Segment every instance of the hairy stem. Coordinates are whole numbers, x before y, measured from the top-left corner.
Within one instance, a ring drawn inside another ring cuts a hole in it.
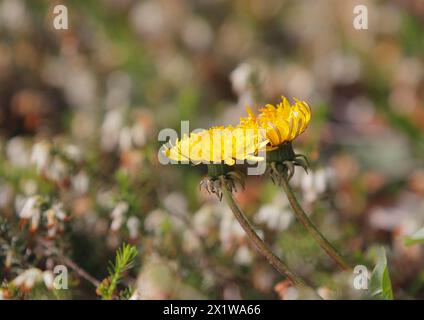
[[[309,218],[307,214],[306,214],[297,200],[295,195],[289,184],[287,177],[283,173],[280,180],[287,197],[296,217],[321,247],[339,267],[343,270],[351,270],[349,265],[331,243],[326,239]]]
[[[321,298],[315,291],[315,290],[308,286],[303,279],[302,279],[292,271],[290,270],[288,266],[275,255],[260,237],[259,237],[241,209],[236,202],[232,194],[231,190],[229,190],[225,181],[224,177],[221,176],[222,189],[223,195],[227,203],[231,209],[234,215],[246,233],[249,239],[254,245],[257,250],[262,256],[266,258],[269,263],[282,275],[289,279],[294,285],[312,290],[317,297]]]

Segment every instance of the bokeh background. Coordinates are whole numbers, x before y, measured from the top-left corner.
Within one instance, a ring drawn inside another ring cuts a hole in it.
[[[298,169],[292,183],[312,219],[353,265],[362,264],[373,270],[377,249],[385,246],[396,299],[424,299],[423,247],[406,243],[405,239],[424,226],[424,1],[418,0],[369,1],[307,0],[224,0],[174,1],[99,0],[47,1],[0,0],[0,281],[4,287],[27,269],[50,270],[66,257],[100,281],[107,275],[108,262],[123,242],[133,243],[140,252],[136,264],[122,282],[136,289],[136,298],[297,299],[300,295],[255,252],[225,204],[197,188],[206,171],[200,166],[164,166],[158,163],[158,132],[165,127],[180,130],[180,120],[189,120],[191,129],[236,123],[248,104],[255,110],[267,103],[277,103],[282,95],[307,101],[312,107],[312,121],[306,132],[295,141],[295,148],[309,157],[312,168],[308,176]],[[350,274],[341,274],[295,220],[283,192],[266,177],[248,177],[246,192],[237,193],[237,200],[276,253],[317,288],[325,298],[363,298],[364,292],[353,289]],[[53,292],[40,284],[17,298],[97,298],[94,285],[71,271],[70,289]],[[68,7],[69,30],[53,29],[53,7],[61,3]],[[360,3],[368,6],[369,30],[355,30],[353,8]],[[51,205],[52,213],[39,216],[28,208],[28,201],[39,196]]]

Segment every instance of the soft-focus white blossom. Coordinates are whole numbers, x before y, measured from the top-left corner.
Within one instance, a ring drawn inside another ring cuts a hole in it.
[[[36,285],[41,282],[45,282],[44,283],[48,289],[53,289],[54,280],[54,276],[52,272],[48,270],[43,272],[43,271],[37,268],[29,268],[20,274],[12,281],[12,285],[19,288],[24,291],[29,291]]]
[[[24,206],[22,208],[19,213],[19,217],[22,219],[29,219],[33,217],[35,215],[39,215],[40,210],[41,198],[38,196],[33,196],[28,198],[25,202]]]
[[[81,195],[87,192],[88,191],[90,179],[86,172],[82,171],[81,171],[71,177],[71,184],[76,193],[76,194]]]
[[[9,140],[6,145],[6,154],[9,161],[15,166],[20,167],[24,167],[28,166],[30,157],[30,151],[25,142],[24,138],[20,137],[14,137]]]
[[[54,287],[54,276],[53,272],[49,271],[44,271],[43,274],[43,279],[44,283],[48,289],[52,290]]]
[[[222,244],[224,250],[227,250],[232,247],[236,244],[237,239],[244,239],[245,235],[244,231],[238,222],[234,217],[232,211],[228,208],[222,208],[222,213],[219,230],[220,240]]]
[[[31,268],[26,270],[17,276],[12,282],[13,286],[21,288],[24,291],[28,291],[32,289],[37,283],[43,280],[43,273],[40,269],[36,268]]]
[[[118,146],[120,135],[120,131],[122,126],[123,120],[122,111],[117,109],[112,110],[108,111],[103,122],[101,129],[101,145],[104,150],[110,152]]]
[[[236,263],[240,265],[249,265],[251,264],[253,260],[253,256],[251,251],[249,247],[247,245],[243,245],[239,247],[238,248],[234,257],[235,264]]]
[[[183,194],[179,192],[173,192],[169,194],[168,194],[163,201],[164,201],[164,205],[167,210],[171,212],[175,212],[179,214],[186,214],[187,210],[187,201]]]
[[[25,1],[19,0],[3,0],[0,4],[0,27],[4,27],[11,32],[19,32],[25,30],[29,25],[28,21],[30,21],[25,3]]]
[[[412,193],[405,192],[395,204],[389,207],[381,206],[372,209],[369,214],[369,223],[374,228],[390,231],[395,231],[403,235],[408,235],[412,234],[420,228],[424,223],[424,202],[422,198]]]
[[[137,238],[139,234],[140,222],[138,218],[134,216],[131,217],[127,219],[127,227],[129,231],[129,235],[131,239],[135,239]]]
[[[281,231],[287,229],[293,220],[293,215],[290,210],[289,205],[287,198],[285,194],[279,191],[274,197],[273,201],[269,204],[265,204],[261,206],[257,214],[255,215],[254,220],[257,223],[261,223],[266,224],[269,229]]]
[[[112,222],[111,225],[110,230],[115,231],[119,230],[125,218],[125,214],[126,214],[129,208],[129,207],[128,203],[124,202],[119,202],[115,207],[111,213]]]
[[[39,173],[45,170],[49,164],[50,160],[50,145],[46,141],[42,141],[34,144],[32,149],[31,156],[31,162],[34,163]]]
[[[302,190],[304,202],[311,203],[317,200],[322,194],[326,192],[328,187],[333,184],[334,177],[334,173],[332,169],[328,167],[329,168],[319,168],[314,171],[310,171],[307,173],[302,170],[296,170],[293,179],[293,184],[299,186]]]
[[[194,228],[198,234],[203,236],[207,236],[210,231],[215,227],[214,225],[217,219],[216,213],[214,209],[216,209],[216,206],[214,206],[208,203],[205,203],[199,210],[195,212],[194,216],[192,219]]]

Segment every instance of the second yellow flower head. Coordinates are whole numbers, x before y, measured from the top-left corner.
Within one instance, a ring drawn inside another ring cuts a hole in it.
[[[295,99],[295,103],[291,105],[285,97],[282,97],[282,102],[276,105],[276,106],[269,104],[259,110],[262,112],[257,116],[254,115],[251,110],[247,110],[249,116],[245,118],[241,118],[240,125],[247,128],[260,128],[265,130],[266,134],[266,138],[269,142],[267,149],[270,150],[274,150],[283,143],[292,141],[303,132],[304,132],[308,125],[311,118],[311,110],[309,106],[306,102]]]

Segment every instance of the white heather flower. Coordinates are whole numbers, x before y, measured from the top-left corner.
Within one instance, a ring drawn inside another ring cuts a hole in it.
[[[164,205],[167,211],[174,213],[182,214],[186,214],[187,210],[187,201],[183,194],[179,192],[173,192],[166,196],[164,200]]]
[[[77,65],[73,65],[73,68],[67,68],[67,74],[63,78],[64,83],[63,87],[65,96],[71,105],[80,110],[91,110],[96,105],[98,96],[97,95],[97,83],[94,74],[89,66]]]
[[[5,0],[0,3],[0,20],[2,23],[2,27],[11,32],[21,32],[29,27],[29,23],[30,19],[27,6],[25,1],[19,0]]]
[[[258,212],[254,218],[255,223],[260,224],[265,224],[270,230],[274,230],[279,231],[286,230],[290,225],[293,220],[293,215],[290,210],[288,201],[286,195],[282,192],[278,192],[274,197],[271,203],[261,206]]]
[[[182,239],[183,237],[182,246],[184,251],[188,253],[192,253],[197,250],[202,246],[198,237],[193,231],[189,230],[185,230],[184,229]]]
[[[123,222],[124,218],[124,216],[127,212],[129,208],[128,204],[125,202],[119,202],[115,207],[111,213],[112,222],[110,227],[112,231],[116,231],[119,230]]]
[[[15,197],[14,202],[15,213],[16,211],[18,215],[20,218],[20,214],[26,203],[28,197],[25,196],[21,194],[17,194]]]
[[[169,223],[172,227],[173,230],[177,230],[182,231],[183,229],[183,224],[180,218],[173,216],[168,212],[158,208],[148,213],[144,221],[144,229],[148,231],[159,235],[164,225]]]
[[[317,192],[317,193],[321,194],[325,192],[326,191],[328,176],[327,171],[323,170],[325,169],[320,169],[315,172],[315,188]]]
[[[389,207],[385,206],[378,206],[371,210],[368,215],[369,223],[372,228],[390,231],[397,230],[397,234],[407,235],[416,232],[424,222],[424,202],[422,197],[410,192],[403,192],[395,204]]]
[[[57,223],[57,220],[61,221],[65,220],[67,216],[63,209],[63,205],[60,203],[56,203],[49,209],[44,212],[44,214],[47,220],[47,227],[50,228],[54,227]]]
[[[42,141],[37,143],[33,145],[30,161],[36,166],[38,173],[43,173],[50,179],[54,181],[59,181],[65,178],[68,174],[68,167],[64,160],[59,156],[51,156],[51,146],[48,142]],[[72,161],[77,162],[81,160],[81,153],[77,146],[73,145],[68,145],[63,148],[63,152],[67,158]]]
[[[290,287],[285,291],[283,299],[286,300],[298,300],[299,296],[299,292],[297,288],[293,287]]]
[[[0,301],[5,300],[7,299],[6,294],[3,292],[6,290],[0,289]]]
[[[131,130],[129,127],[125,127],[121,129],[119,135],[119,149],[122,151],[128,151],[132,149],[132,137]]]
[[[131,239],[135,239],[138,237],[139,231],[140,222],[138,218],[133,216],[127,220],[127,227],[129,231],[129,235]]]
[[[144,221],[144,228],[148,231],[158,232],[159,229],[163,222],[166,218],[167,217],[167,213],[161,209],[155,209],[148,214]]]
[[[44,212],[47,219],[47,227],[49,228],[53,227],[56,223],[56,220],[54,210],[51,208]]]
[[[293,178],[293,184],[300,186],[304,196],[305,201],[309,203],[313,202],[318,199],[320,195],[327,191],[328,185],[330,185],[332,181],[334,176],[333,172],[331,168],[320,168],[313,172],[309,172],[307,175],[304,171],[296,171],[296,172]]]
[[[234,260],[237,264],[242,265],[248,265],[252,263],[253,257],[251,252],[247,245],[243,245],[238,248],[234,257]]]
[[[287,229],[292,221],[293,220],[293,216],[286,206],[280,206],[276,204],[268,204],[261,207],[259,211],[255,217],[255,223],[262,223],[266,224],[269,229],[274,230],[282,231]]]
[[[130,76],[126,73],[122,71],[113,71],[108,75],[106,83],[107,87],[106,90],[105,105],[107,110],[110,110],[117,106],[129,106],[131,98],[130,100],[132,86],[132,82]]]
[[[55,181],[60,181],[64,179],[68,174],[68,167],[65,162],[61,159],[57,157],[55,157],[46,172],[47,177],[52,180]]]
[[[115,195],[113,191],[114,190],[109,189],[107,190],[101,189],[97,191],[96,196],[96,202],[103,208],[110,210],[114,207],[115,203],[114,197]]]
[[[322,286],[317,289],[317,293],[325,300],[331,300],[332,298],[334,299],[333,295],[333,291],[327,287]]]
[[[225,250],[227,250],[232,247],[235,239],[242,239],[245,237],[245,233],[240,225],[234,217],[230,209],[225,207],[222,212],[222,216],[219,229],[220,233],[220,239],[222,243]]]
[[[236,93],[240,95],[246,91],[249,90],[249,81],[253,73],[253,69],[251,64],[245,62],[241,64],[235,69],[231,72],[230,77],[233,89]]]
[[[135,5],[131,11],[130,16],[130,20],[133,27],[138,34],[155,38],[160,38],[167,30],[167,26],[168,18],[162,7],[158,1],[151,1],[139,2]]]
[[[230,78],[232,85],[233,91],[237,94],[238,98],[238,103],[239,107],[243,106],[244,109],[246,105],[253,105],[254,101],[253,93],[251,83],[252,75],[254,74],[254,70],[253,66],[249,63],[241,63],[236,69],[231,72]]]
[[[131,128],[132,139],[136,147],[143,147],[146,143],[147,138],[146,137],[146,131],[144,127],[141,123],[137,122]]]
[[[349,84],[354,83],[360,77],[361,71],[361,61],[358,57],[354,56],[350,56],[344,55],[338,52],[334,52],[331,56],[331,63],[327,71],[330,75],[331,79],[334,83]]]
[[[32,232],[37,230],[40,222],[41,215],[41,211],[40,210],[36,210],[38,211],[35,211],[31,218],[30,231],[32,231]]]
[[[197,232],[199,235],[206,236],[208,235],[210,231],[213,227],[216,220],[215,217],[214,208],[211,204],[207,203],[201,207],[194,215],[193,220],[192,218],[194,228]]]
[[[44,283],[49,290],[50,288],[50,290],[54,288],[54,275],[51,271],[47,270],[43,272],[43,279]]]
[[[47,232],[47,238],[50,239],[54,239],[56,236],[58,229],[57,225],[54,225],[54,226],[48,229]]]
[[[273,287],[275,284],[275,279],[273,274],[269,272],[267,268],[262,266],[257,268],[252,276],[253,286],[259,290],[265,292],[271,291]]]
[[[19,288],[24,291],[28,291],[32,289],[36,283],[42,280],[43,278],[43,274],[41,270],[37,268],[31,268],[26,270],[15,278],[12,282],[12,285]]]
[[[142,296],[140,292],[138,292],[140,291],[136,289],[133,293],[129,299],[130,300],[142,300]]]
[[[45,141],[40,141],[42,142],[38,142],[33,145],[31,154],[30,159],[31,163],[35,164],[36,168],[39,173],[43,171],[48,167],[50,160],[50,144]]]
[[[182,32],[182,36],[183,40],[192,50],[196,50],[201,51],[208,49],[213,40],[213,31],[211,27],[204,19],[194,17],[186,20]]]
[[[163,79],[165,79],[175,85],[180,85],[186,83],[193,78],[193,67],[190,63],[187,58],[182,56],[181,54],[174,54],[167,54],[160,57],[157,61],[158,71]]]
[[[63,209],[63,204],[61,203],[57,203],[53,205],[53,208],[55,215],[59,220],[63,221],[65,220],[67,216],[64,210]]]
[[[37,214],[39,215],[40,213],[40,209],[41,197],[39,196],[33,196],[28,198],[27,199],[24,205],[19,213],[19,217],[22,219],[29,219],[33,217],[33,216]]]
[[[10,268],[14,260],[14,253],[13,249],[7,251],[5,260],[4,265],[7,269]]]
[[[23,291],[30,291],[37,283],[44,282],[45,286],[49,289],[53,289],[54,285],[54,276],[52,272],[48,270],[44,272],[37,268],[29,268],[20,274],[12,281],[12,285],[19,288]]]
[[[121,110],[115,110],[108,111],[103,122],[101,129],[101,143],[102,149],[109,152],[115,149],[119,142],[119,138],[120,132],[122,125],[123,119]]]
[[[83,171],[79,171],[77,175],[72,176],[71,180],[71,184],[76,193],[79,195],[85,194],[88,190],[89,184],[89,178],[87,174]]]
[[[20,137],[16,137],[9,139],[9,140],[6,145],[6,154],[9,161],[15,165],[13,166],[20,167],[25,167],[28,165],[29,161],[28,162],[30,153],[26,145],[24,138]]]
[[[75,162],[77,162],[81,161],[82,157],[81,150],[75,145],[70,144],[65,147],[64,148],[64,152],[69,159]]]

